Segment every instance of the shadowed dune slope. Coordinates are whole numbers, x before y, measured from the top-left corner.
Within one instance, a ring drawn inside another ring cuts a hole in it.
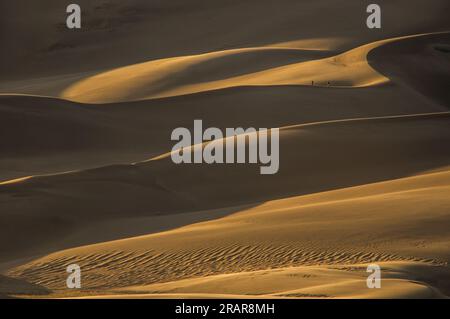
[[[442,49],[450,46],[450,33],[423,36],[415,38],[406,38],[388,43],[380,48],[369,53],[369,60],[371,65],[379,72],[385,76],[395,81],[421,93],[431,99],[448,108],[450,107],[450,92],[448,88],[450,81],[450,52]]]
[[[362,44],[390,37],[419,33],[449,30],[449,21],[443,12],[448,11],[449,5],[447,0],[401,0],[397,1],[381,0],[377,3],[383,7],[383,33],[375,32],[364,27],[366,8],[370,1],[337,0],[333,1],[311,1],[283,0],[275,3],[270,0],[251,0],[247,1],[223,0],[207,3],[202,0],[187,1],[137,0],[124,1],[116,0],[104,0],[100,2],[81,0],[77,2],[83,8],[83,22],[81,31],[68,30],[65,25],[67,3],[56,0],[48,0],[44,3],[18,0],[1,3],[3,13],[2,30],[5,34],[14,33],[15,37],[5,37],[0,63],[0,77],[4,80],[64,75],[109,69],[155,59],[189,55],[237,48],[256,47],[282,43],[304,49],[334,49],[347,50]]]

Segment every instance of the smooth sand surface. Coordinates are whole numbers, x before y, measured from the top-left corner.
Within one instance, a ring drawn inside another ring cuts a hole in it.
[[[450,124],[450,79],[448,1],[379,1],[383,8],[383,29],[371,31],[365,27],[365,1],[244,1],[221,1],[207,6],[201,1],[110,1],[101,4],[79,0],[85,14],[82,31],[68,32],[59,13],[66,9],[59,1],[48,1],[45,11],[30,3],[23,13],[23,0],[3,5],[6,13],[2,30],[17,40],[5,42],[0,64],[0,297],[77,298],[445,298],[450,296]],[[192,128],[194,119],[202,119],[205,127],[280,128],[280,169],[277,175],[259,175],[259,165],[175,165],[170,159],[172,130],[177,127]],[[74,263],[81,265],[83,290],[66,290],[67,265]],[[373,262],[382,266],[382,289],[368,289],[366,267]],[[23,19],[12,19],[21,11]]]

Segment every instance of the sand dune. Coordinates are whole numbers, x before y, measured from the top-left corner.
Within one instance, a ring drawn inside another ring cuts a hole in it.
[[[449,42],[448,33],[442,34],[429,34],[388,39],[370,43],[341,54],[321,59],[322,52],[295,49],[277,48],[255,48],[221,51],[204,54],[161,59],[124,67],[94,75],[77,81],[59,94],[62,98],[83,103],[105,103],[122,102],[190,94],[239,86],[266,86],[283,85],[328,86],[344,88],[362,87],[387,83],[389,79],[372,68],[367,61],[367,55],[376,49],[392,42],[402,42],[407,39],[413,39],[424,47],[428,45],[431,40],[426,41],[422,38],[431,38],[434,42],[441,41]],[[431,85],[435,90],[446,91],[444,87],[445,79],[436,79],[442,83],[437,86]],[[44,80],[44,87],[36,91],[42,94],[51,94],[53,87],[49,91]],[[447,76],[446,70],[439,69],[441,73]],[[377,61],[376,54],[372,54],[372,60]]]
[[[368,1],[228,0],[207,4],[203,1],[78,0],[83,9],[83,29],[75,31],[64,28],[65,4],[55,0],[38,3],[19,0],[0,4],[2,48],[0,62],[0,285],[0,297],[99,298],[449,298],[450,230],[450,159],[449,64],[450,30],[447,0],[379,1],[383,9],[383,29],[370,30],[364,26]],[[233,127],[280,128],[280,173],[260,176],[259,165],[175,165],[169,157],[173,144],[169,136],[175,127],[192,128],[194,119],[202,119],[205,125],[223,129]],[[382,265],[383,289],[367,289],[365,269],[370,262]],[[83,290],[66,290],[66,265],[73,263],[81,265]]]
[[[269,269],[289,266],[327,264],[342,265],[399,260],[419,261],[443,266],[449,261],[448,248],[450,243],[446,227],[449,217],[448,184],[450,172],[446,171],[398,180],[269,202],[214,221],[200,223],[161,233],[72,249],[53,254],[10,271],[9,275],[25,278],[34,283],[55,289],[64,287],[64,265],[77,261],[85,270],[84,287],[94,290],[140,285],[218,274]],[[194,279],[186,288],[184,282],[149,287],[147,291],[167,287],[167,292],[200,292],[257,294],[244,284],[233,293],[233,286],[209,285],[199,285],[197,290]],[[287,291],[296,290],[300,295],[309,291],[318,291],[297,282],[295,288],[283,286]],[[441,281],[438,288],[448,293],[447,281]],[[411,290],[406,285],[405,290],[399,289],[399,297]],[[411,273],[403,271],[403,276],[411,280]],[[214,283],[215,277],[204,281]],[[343,284],[342,289],[353,290]],[[261,288],[267,295],[267,286]],[[344,275],[343,281],[350,280]],[[343,290],[337,289],[338,296]]]
[[[427,280],[433,282],[434,276],[442,276],[443,269],[439,267],[415,262],[381,262],[384,275],[384,290],[382,291],[376,289],[368,290],[366,285],[367,273],[367,264],[324,266],[314,266],[292,267],[203,277],[145,286],[135,286],[115,290],[114,293],[122,297],[131,294],[138,298],[158,298],[163,294],[187,297],[207,297],[212,294],[221,294],[229,298],[287,298],[385,298],[441,298],[445,296],[431,285],[427,284]],[[422,273],[427,273],[431,276],[427,278],[422,277]]]
[[[157,60],[121,68],[96,75],[77,82],[61,93],[61,97],[78,102],[89,103],[108,103],[129,101],[189,94],[238,86],[259,85],[272,85],[283,84],[282,80],[270,80],[286,69],[283,65],[295,65],[299,61],[312,59],[324,54],[320,52],[279,48],[249,48],[245,49],[223,51],[191,56],[186,56]],[[284,84],[297,84],[294,82],[288,81]],[[291,70],[285,77],[289,77],[292,72]],[[273,65],[275,60],[277,64],[282,66]]]
[[[447,33],[435,35],[429,34],[389,39],[367,44],[338,55],[322,59],[313,59],[313,54],[305,54],[303,50],[297,50],[298,58],[290,63],[284,61],[285,65],[277,67],[265,64],[264,70],[256,72],[250,72],[248,59],[254,59],[263,64],[265,59],[273,61],[270,55],[278,51],[278,54],[294,54],[295,50],[277,49],[266,49],[256,48],[244,50],[232,50],[194,56],[172,58],[153,61],[122,68],[93,76],[74,84],[63,92],[61,96],[67,99],[87,103],[106,103],[183,95],[238,86],[263,86],[286,85],[321,86],[330,86],[343,88],[362,87],[387,83],[389,79],[372,68],[367,61],[367,55],[376,49],[389,43],[414,38],[432,37],[433,41],[445,40],[450,41]],[[445,83],[444,79],[436,79],[442,83],[438,86],[430,85],[441,92],[446,91],[444,87]],[[238,70],[245,75],[231,75],[230,68],[234,73]],[[448,71],[440,69],[441,73],[448,76]],[[422,40],[421,43],[424,47],[428,42]],[[309,61],[297,62],[305,59],[309,57]],[[284,60],[278,59],[280,63]]]

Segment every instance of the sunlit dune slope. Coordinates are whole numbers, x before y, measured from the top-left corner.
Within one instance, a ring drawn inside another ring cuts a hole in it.
[[[195,224],[170,231],[61,251],[16,268],[7,274],[50,288],[63,288],[65,283],[64,266],[76,262],[84,269],[84,287],[94,290],[148,284],[223,273],[233,273],[291,266],[324,264],[329,265],[405,260],[442,264],[449,262],[450,239],[446,226],[449,222],[450,203],[448,195],[450,188],[450,172],[446,171],[397,180],[268,202],[217,220]],[[197,289],[183,289],[183,283],[173,285],[175,291],[198,292],[212,290],[208,279],[204,279],[205,285],[199,284]],[[258,286],[248,285],[247,293],[258,290]],[[216,290],[217,293],[231,292],[234,288],[230,286],[228,292],[226,288]],[[437,284],[448,293],[446,281]]]
[[[89,77],[74,84],[61,93],[61,97],[71,100],[88,103],[111,103],[188,94],[237,86],[296,84],[295,80],[274,80],[288,68],[285,78],[295,71],[289,71],[301,61],[314,59],[324,55],[320,52],[279,48],[249,48],[245,49],[222,51],[192,56],[186,56],[156,60],[128,66]]]
[[[136,298],[158,298],[175,296],[179,298],[205,298],[218,296],[224,296],[228,298],[366,298],[441,298],[445,296],[439,289],[433,286],[437,278],[449,278],[450,274],[447,269],[440,267],[418,262],[380,262],[380,266],[383,274],[382,289],[367,289],[367,264],[292,267],[200,277],[164,283],[122,288],[111,291],[115,294],[107,294],[108,298],[114,297],[125,298],[130,295]],[[445,289],[445,285],[439,287]]]

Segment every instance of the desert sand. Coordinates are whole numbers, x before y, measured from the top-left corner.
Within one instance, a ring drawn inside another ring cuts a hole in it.
[[[42,4],[17,1],[2,5],[2,53],[0,64],[0,297],[57,298],[446,298],[450,296],[450,114],[450,24],[447,17],[448,0],[379,2],[383,9],[383,28],[370,31],[365,25],[366,1],[218,1],[208,5],[201,1],[104,1],[78,1],[83,9],[83,29],[76,31],[65,29],[65,5],[54,0]],[[172,129],[179,127],[192,128],[195,118],[213,127],[280,128],[280,169],[277,175],[260,175],[258,165],[175,165],[170,158]],[[82,289],[66,289],[67,265],[78,263],[82,271]],[[367,289],[367,265],[375,263],[382,268],[382,289]]]

